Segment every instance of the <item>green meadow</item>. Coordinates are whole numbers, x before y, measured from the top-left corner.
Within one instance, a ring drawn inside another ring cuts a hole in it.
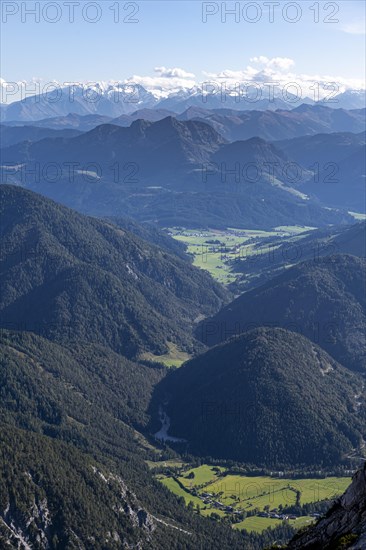
[[[245,529],[248,531],[254,531],[259,533],[268,528],[273,528],[281,524],[282,520],[270,518],[264,518],[256,516],[252,516],[247,518],[241,522],[233,525],[233,529]],[[303,516],[293,520],[289,520],[290,525],[297,529],[299,529],[314,522],[314,518],[307,516]]]
[[[174,343],[169,342],[167,343],[168,351],[166,354],[158,356],[148,352],[145,353],[140,356],[140,359],[143,360],[160,363],[164,364],[167,367],[179,367],[186,361],[190,359],[190,355],[178,349]]]
[[[295,239],[305,232],[315,228],[303,226],[279,226],[271,231],[238,229],[230,228],[223,230],[193,230],[178,228],[169,228],[168,232],[175,239],[186,244],[188,252],[193,256],[193,265],[206,270],[217,280],[223,284],[227,285],[235,281],[240,275],[232,270],[231,264],[234,260],[251,256],[259,253],[263,254],[270,250],[265,242],[270,238],[274,239],[278,237],[282,239]],[[271,251],[277,247],[271,242]]]
[[[332,477],[323,479],[294,479],[275,478],[267,476],[257,477],[249,477],[234,475],[228,475],[213,482],[205,486],[204,492],[208,492],[219,496],[220,502],[226,505],[232,506],[235,501],[243,510],[248,510],[258,508],[261,512],[267,505],[271,509],[278,508],[279,505],[288,506],[295,504],[297,491],[301,493],[300,500],[300,504],[305,504],[333,498],[343,493],[350,483],[350,478],[341,477],[339,478]]]
[[[163,477],[157,476],[157,479],[163,483],[166,487],[179,497],[183,497],[187,505],[192,502],[194,506],[201,506],[202,502],[199,498],[192,495],[180,487],[176,480],[171,477]]]
[[[283,508],[296,504],[298,495],[300,505],[333,499],[343,493],[350,483],[351,477],[305,478],[295,479],[280,477],[235,475],[231,474],[225,475],[226,468],[204,464],[198,467],[185,470],[176,474],[176,480],[171,476],[158,475],[158,479],[177,495],[183,497],[187,503],[192,502],[196,508],[200,507],[200,513],[205,516],[215,514],[222,517],[238,513],[250,514],[244,520],[233,524],[233,528],[260,532],[269,527],[274,527],[282,522],[282,519],[257,516],[262,512],[269,512],[276,513]],[[288,520],[293,527],[299,528],[311,522],[314,518],[307,516],[300,516],[295,519]]]
[[[218,467],[214,467],[209,465],[203,465],[184,472],[184,476],[179,477],[180,482],[188,489],[192,489],[204,484],[209,484],[217,481],[219,473],[225,471],[225,468]],[[193,473],[194,477],[192,479],[191,477]]]

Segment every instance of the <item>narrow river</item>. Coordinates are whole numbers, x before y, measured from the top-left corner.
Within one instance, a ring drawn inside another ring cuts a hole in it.
[[[168,434],[170,426],[170,419],[166,412],[164,411],[162,405],[159,408],[159,418],[161,423],[161,427],[159,431],[154,434],[155,438],[161,441],[180,442],[186,442],[186,440],[184,439],[171,436]]]

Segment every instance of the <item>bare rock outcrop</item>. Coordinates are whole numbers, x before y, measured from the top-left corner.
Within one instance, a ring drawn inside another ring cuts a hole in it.
[[[296,550],[300,549],[309,550],[334,550],[338,549],[361,550],[366,550],[366,462],[364,467],[355,474],[351,484],[344,494],[339,498],[325,516],[314,526],[301,533],[297,534],[288,546],[288,550]]]

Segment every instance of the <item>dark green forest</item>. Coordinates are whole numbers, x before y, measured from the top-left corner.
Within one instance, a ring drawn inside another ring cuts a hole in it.
[[[365,305],[362,296],[364,260],[344,254],[318,264],[300,264],[265,286],[229,302],[234,297],[208,274],[192,265],[183,248],[155,228],[126,220],[98,220],[78,213],[23,188],[1,185],[0,332],[0,547],[16,549],[23,540],[32,548],[103,550],[126,547],[150,549],[203,550],[240,549],[259,550],[277,543],[286,543],[295,531],[287,523],[261,534],[234,531],[226,521],[201,517],[157,480],[147,464],[165,457],[218,460],[253,468],[344,468],[349,452],[358,447],[365,436],[364,391],[362,384],[363,349],[360,345]],[[266,324],[265,305],[277,308],[278,319],[302,319],[323,320],[324,309],[342,324],[334,335],[335,349],[324,340],[317,343],[293,330],[258,328],[210,349],[195,330],[203,317],[207,324],[222,314],[229,323],[238,314],[257,315],[261,324]],[[141,359],[142,353],[165,354],[171,344],[195,357],[177,370]],[[153,434],[159,429],[158,410],[163,405],[171,419],[170,433],[188,440],[176,446],[155,441]]]

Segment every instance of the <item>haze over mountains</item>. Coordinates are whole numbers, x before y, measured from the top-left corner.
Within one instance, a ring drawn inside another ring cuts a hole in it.
[[[275,142],[277,146],[288,154],[295,161],[308,168],[317,162],[320,164],[332,163],[341,161],[345,158],[349,157],[359,150],[365,145],[366,137],[365,132],[355,133],[343,132],[325,133],[319,133],[315,135],[304,135],[298,138]]]
[[[164,98],[160,97],[136,83],[105,85],[99,82],[92,85],[75,85],[55,88],[54,90],[25,98],[7,105],[1,104],[1,117],[2,121],[20,120],[24,121],[39,120],[52,117],[63,116],[73,113],[80,115],[96,114],[116,117],[134,112],[138,109],[155,108],[181,113],[190,107],[202,107],[210,109],[226,108],[236,110],[272,110],[281,109],[290,110],[302,103],[309,104],[315,104],[313,100],[304,97],[288,94],[284,97],[282,93],[277,91],[272,97],[264,87],[259,95],[257,90],[253,93],[240,93],[236,90],[229,90],[223,94],[220,84],[214,83],[166,93]],[[328,104],[332,106],[348,109],[364,108],[365,104],[365,90],[350,90],[334,96]],[[320,100],[319,104],[325,103]]]
[[[302,105],[291,110],[245,110],[238,111],[222,107],[215,109],[209,109],[205,106],[197,107],[190,107],[180,114],[164,109],[138,109],[128,115],[122,115],[116,118],[96,114],[90,115],[82,115],[72,112],[64,116],[55,117],[29,121],[4,121],[5,126],[25,126],[30,125],[58,129],[76,129],[86,131],[104,123],[127,127],[139,119],[155,122],[169,116],[173,116],[182,121],[193,120],[202,120],[214,127],[224,137],[230,141],[249,139],[254,136],[269,140],[276,140],[320,133],[345,132],[361,132],[365,127],[365,108],[347,110],[330,106],[317,105],[313,106]]]
[[[161,225],[264,227],[288,224],[316,225],[351,222],[351,218],[344,209],[362,209],[363,187],[362,149],[364,141],[362,135],[353,137],[329,135],[329,143],[337,141],[342,151],[340,164],[329,160],[327,136],[323,137],[324,158],[310,164],[309,159],[315,160],[317,148],[309,143],[310,154],[300,162],[296,160],[305,148],[302,143],[292,144],[287,141],[273,144],[258,138],[230,143],[205,120],[180,120],[169,116],[155,122],[136,120],[128,127],[122,128],[112,124],[104,124],[73,138],[65,138],[63,133],[37,141],[26,141],[15,143],[17,131],[29,139],[29,129],[3,127],[5,141],[15,144],[1,149],[3,182],[21,184],[89,214],[104,216],[125,216],[134,217],[141,221],[156,221]],[[360,112],[356,116],[346,113],[345,122],[339,127],[359,131],[363,126],[364,114]]]
[[[42,128],[34,126],[20,127],[7,127],[0,124],[0,142],[2,147],[7,147],[25,141],[30,141],[32,142],[41,140],[46,138],[59,137],[71,138],[81,134],[78,130],[71,129],[59,130],[48,128]]]

